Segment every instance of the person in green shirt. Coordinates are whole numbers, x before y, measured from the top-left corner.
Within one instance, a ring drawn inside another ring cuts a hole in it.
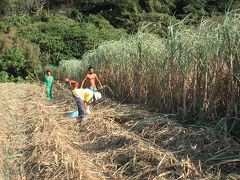
[[[51,74],[51,72],[52,71],[48,70],[47,69],[46,74],[44,77],[44,81],[46,89],[46,95],[48,99],[49,100],[53,99],[52,92],[52,90],[54,82],[54,78]]]

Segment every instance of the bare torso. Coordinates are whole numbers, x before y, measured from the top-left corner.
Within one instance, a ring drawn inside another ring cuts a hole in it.
[[[89,81],[90,88],[91,87],[96,87],[95,81],[96,77],[96,74],[94,73],[92,74],[87,74],[87,78]]]

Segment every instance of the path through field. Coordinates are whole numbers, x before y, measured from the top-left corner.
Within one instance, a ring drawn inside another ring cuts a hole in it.
[[[77,110],[71,96],[60,90],[55,92],[55,98],[52,102],[42,98],[41,87],[36,84],[19,84],[9,83],[0,85],[0,179],[84,179],[88,180],[95,179],[220,179],[240,179],[240,145],[229,137],[225,137],[214,130],[203,128],[185,128],[161,115],[153,114],[135,105],[122,105],[106,99],[95,106],[94,114],[89,115],[85,123],[77,126],[74,119],[63,119],[65,112]]]

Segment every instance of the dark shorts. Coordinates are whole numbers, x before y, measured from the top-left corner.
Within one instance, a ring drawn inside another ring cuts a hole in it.
[[[95,92],[97,92],[98,91],[96,87],[89,87],[89,89]]]
[[[85,114],[85,108],[84,103],[81,98],[77,97],[75,99],[77,105],[78,111],[78,117],[80,118],[84,118]]]

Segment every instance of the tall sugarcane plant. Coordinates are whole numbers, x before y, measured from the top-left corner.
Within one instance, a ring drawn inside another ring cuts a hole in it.
[[[135,34],[125,37],[118,41],[112,41],[103,43],[96,49],[84,55],[81,61],[68,61],[62,62],[62,67],[70,67],[69,73],[75,76],[74,72],[86,72],[87,65],[93,65],[103,81],[108,84],[118,97],[128,102],[142,104],[151,107],[160,112],[169,113],[176,113],[182,116],[184,119],[193,117],[198,120],[207,119],[219,119],[225,117],[230,123],[233,118],[239,121],[240,87],[240,15],[236,13],[229,13],[222,21],[216,22],[209,20],[202,20],[198,27],[190,27],[181,23],[169,26],[167,31],[163,38],[141,29]]]

